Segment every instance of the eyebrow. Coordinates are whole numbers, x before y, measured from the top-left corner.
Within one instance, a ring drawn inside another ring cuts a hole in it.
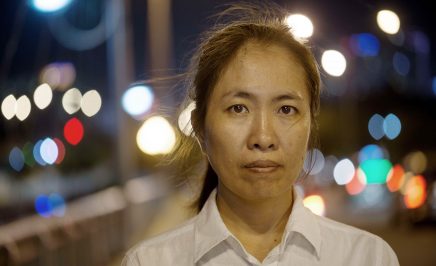
[[[240,90],[236,90],[238,91],[231,91],[226,93],[221,97],[224,98],[232,97],[248,99],[254,98],[254,95],[248,92]],[[290,92],[288,93],[287,93],[279,95],[272,100],[275,102],[286,100],[302,100],[302,97],[296,93]]]

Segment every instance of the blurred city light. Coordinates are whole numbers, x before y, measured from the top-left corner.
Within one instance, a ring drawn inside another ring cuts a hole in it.
[[[321,186],[325,186],[334,183],[335,181],[333,177],[334,168],[336,165],[338,161],[336,157],[332,155],[327,155],[329,156],[325,157],[325,161],[323,169],[316,176],[315,174],[314,180],[317,184]]]
[[[90,90],[84,94],[81,100],[81,109],[84,114],[89,117],[91,117],[98,113],[101,107],[102,103],[102,101],[99,93],[95,90]]]
[[[321,63],[321,64],[323,68],[329,75],[337,77],[341,76],[345,71],[346,69],[346,60],[344,56],[339,51],[333,50],[327,50],[322,54]]]
[[[73,64],[68,62],[55,62],[57,63],[52,63],[48,65],[43,68],[40,74],[40,82],[49,84],[53,89],[64,90],[68,88],[74,83],[76,76],[76,72],[75,68]]]
[[[386,182],[388,175],[392,168],[392,166],[391,162],[385,159],[371,159],[365,161],[360,164],[360,167],[365,174],[367,183],[370,184],[382,184]]]
[[[32,167],[35,165],[35,160],[33,154],[33,144],[29,142],[27,142],[23,147],[22,151],[24,156],[24,160],[26,165]]]
[[[415,176],[408,180],[405,186],[404,201],[405,204],[407,208],[412,209],[417,208],[423,205],[426,199],[427,194],[426,193],[426,181],[423,176],[419,175]]]
[[[360,167],[356,169],[355,174],[350,182],[345,185],[346,191],[351,195],[356,195],[360,193],[365,189],[366,185],[366,178],[365,174]]]
[[[405,156],[404,160],[404,164],[405,168],[409,171],[411,171],[416,174],[418,174],[422,173],[426,170],[427,166],[427,158],[425,154],[421,151],[416,151],[410,153]]]
[[[377,23],[380,29],[386,33],[389,34],[395,34],[399,31],[400,27],[400,20],[398,16],[395,12],[388,10],[382,10],[377,13]]]
[[[154,95],[151,88],[148,86],[142,85],[140,86],[135,86],[130,88],[126,90],[122,97],[122,105],[124,110],[130,115],[136,119],[140,118],[151,109],[154,99]]]
[[[308,151],[304,162],[303,168],[305,172],[311,175],[315,175],[321,172],[323,168],[325,163],[325,159],[324,156],[320,150],[316,149],[311,149],[313,150]]]
[[[40,195],[36,197],[35,202],[35,209],[38,214],[43,217],[46,218],[50,217],[50,207],[49,200],[48,196],[44,195]]]
[[[432,80],[432,90],[436,97],[436,76],[434,76]]]
[[[381,115],[377,114],[374,114],[370,119],[368,123],[368,129],[371,136],[376,140],[380,140],[384,135],[383,125],[384,119]]]
[[[8,120],[12,119],[15,116],[17,107],[17,101],[15,97],[11,94],[4,98],[4,99],[2,102],[1,109],[3,116]]]
[[[80,91],[76,88],[72,88],[64,93],[62,100],[62,105],[65,111],[69,114],[73,114],[79,110],[81,106],[82,95]]]
[[[19,98],[18,98],[16,106],[16,116],[20,121],[24,121],[29,115],[31,111],[31,103],[28,97],[24,95]]]
[[[380,146],[374,144],[370,144],[365,146],[359,151],[358,155],[358,159],[359,163],[361,163],[367,160],[374,159],[380,159],[384,158],[384,154],[383,151]]]
[[[384,134],[385,134],[387,138],[392,140],[396,138],[400,134],[401,130],[401,122],[399,118],[396,115],[392,114],[388,114],[385,118],[383,122],[383,126]]]
[[[353,52],[357,55],[362,57],[373,56],[377,56],[379,53],[380,47],[380,43],[376,36],[370,33],[362,33],[360,34],[355,34],[351,35],[350,40],[350,47]]]
[[[72,145],[77,145],[82,139],[84,135],[84,128],[80,120],[74,117],[67,121],[64,127],[64,137],[66,141]]]
[[[396,164],[390,171],[387,178],[387,182],[386,183],[388,188],[390,192],[395,192],[401,189],[401,188],[404,184],[405,178],[405,174],[404,170],[402,166],[398,164]]]
[[[176,136],[174,130],[168,121],[164,118],[160,116],[155,116],[146,120],[143,124],[138,131],[136,138],[137,144],[141,151],[149,155],[166,154],[172,151],[176,141]]]
[[[397,46],[403,46],[405,41],[405,36],[404,32],[400,29],[396,34],[392,35],[388,35],[388,38],[391,42],[392,43]]]
[[[334,168],[333,174],[335,180],[338,185],[344,185],[350,182],[355,174],[355,168],[352,162],[348,159],[342,159],[342,160],[338,162]]]
[[[44,166],[46,165],[46,163],[42,158],[40,152],[40,148],[43,141],[42,140],[38,140],[35,144],[33,148],[33,155],[35,160],[39,165]]]
[[[310,210],[315,214],[320,216],[324,216],[325,214],[325,204],[323,198],[319,195],[311,195],[306,197],[305,197],[303,201],[304,206],[308,208]]]
[[[51,87],[46,83],[44,83],[37,87],[35,91],[34,90],[33,98],[35,105],[40,109],[44,109],[51,103],[53,95]]]
[[[285,20],[287,24],[291,29],[292,34],[296,37],[302,39],[306,39],[312,36],[313,32],[314,29],[313,24],[310,19],[306,16],[301,14],[294,14],[287,16]]]
[[[46,163],[51,165],[52,164],[55,162],[58,156],[58,148],[56,143],[50,138],[45,138],[41,144],[40,151],[40,153],[42,158]]]
[[[389,206],[389,202],[386,200],[387,195],[387,191],[383,185],[379,184],[367,184],[367,185],[364,190],[355,197],[363,208],[382,208],[388,206]]]
[[[70,4],[71,0],[32,0],[32,4],[35,9],[42,12],[55,12],[60,10],[64,8]]]
[[[9,155],[9,162],[11,166],[15,171],[19,172],[23,169],[24,165],[24,156],[22,152],[18,147],[14,147],[11,151]]]
[[[64,159],[65,155],[65,147],[63,143],[60,139],[56,138],[53,139],[57,146],[58,154],[58,155],[55,162],[56,164],[60,164]]]
[[[410,69],[410,61],[407,56],[400,52],[395,52],[394,56],[393,57],[393,64],[395,71],[399,74],[403,76],[405,76],[409,73]]]
[[[51,193],[48,197],[48,202],[50,213],[53,216],[61,217],[65,215],[66,210],[66,206],[65,201],[63,197],[57,193]]]
[[[186,136],[190,136],[193,131],[192,125],[191,122],[191,113],[196,107],[195,102],[191,102],[180,114],[178,118],[178,124],[179,128]]]

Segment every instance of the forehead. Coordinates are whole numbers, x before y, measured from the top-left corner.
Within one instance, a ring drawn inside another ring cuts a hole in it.
[[[309,100],[306,78],[307,74],[297,58],[285,47],[277,45],[271,45],[254,42],[248,42],[241,47],[223,70],[212,93],[212,98],[219,97],[230,94],[234,91],[241,90],[258,95],[261,97],[276,96],[277,94],[290,93],[297,95],[304,100]]]

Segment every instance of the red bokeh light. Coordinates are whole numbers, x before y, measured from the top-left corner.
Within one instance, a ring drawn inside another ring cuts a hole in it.
[[[73,145],[77,145],[82,139],[84,134],[84,129],[82,123],[76,118],[70,118],[72,119],[68,120],[64,127],[64,136],[67,142]]]
[[[56,144],[58,148],[58,156],[55,162],[56,164],[60,164],[63,160],[65,156],[65,147],[63,143],[60,139],[56,138],[53,139]]]

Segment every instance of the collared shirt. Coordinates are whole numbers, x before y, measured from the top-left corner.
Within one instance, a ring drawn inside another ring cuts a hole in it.
[[[228,266],[251,265],[351,265],[399,265],[397,257],[389,245],[379,237],[370,233],[314,214],[303,205],[302,200],[297,194],[294,201],[291,214],[289,218],[280,244],[271,250],[262,263],[247,252],[237,238],[226,227],[221,217],[216,204],[216,188],[211,194],[200,213],[176,229],[141,243],[128,251],[123,261],[123,266],[134,266],[139,265],[160,266],[175,265],[179,266],[198,265],[224,265]]]

